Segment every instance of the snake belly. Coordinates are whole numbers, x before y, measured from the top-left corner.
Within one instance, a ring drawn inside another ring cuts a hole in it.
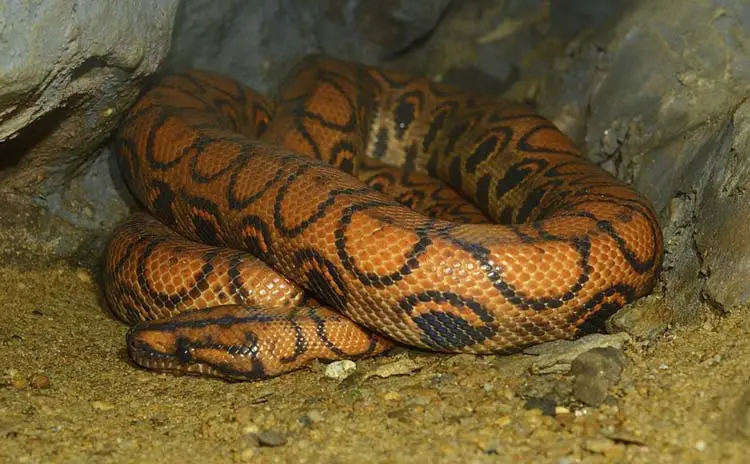
[[[654,210],[645,197],[586,159],[552,123],[521,105],[456,89],[422,78],[314,55],[304,60],[290,72],[273,101],[224,76],[195,70],[165,77],[143,94],[124,119],[115,138],[116,154],[127,185],[148,213],[137,213],[116,230],[107,249],[104,290],[112,311],[129,324],[128,350],[135,363],[147,368],[195,373],[239,380],[270,377],[308,365],[313,361],[371,356],[385,351],[394,342],[441,352],[506,353],[546,341],[571,338],[602,328],[604,320],[625,304],[651,291],[662,260],[663,238]]]

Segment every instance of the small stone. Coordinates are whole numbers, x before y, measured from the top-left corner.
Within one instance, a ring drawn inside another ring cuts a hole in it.
[[[539,356],[530,368],[533,374],[567,373],[572,367],[572,362],[582,354],[596,349],[613,348],[619,351],[625,343],[632,340],[628,334],[623,332],[611,335],[597,334],[591,334],[572,341],[560,340],[530,347],[524,350],[524,354]]]
[[[653,340],[667,330],[669,322],[674,319],[672,305],[665,304],[661,295],[653,294],[637,300],[618,311],[605,322],[606,330],[611,333],[617,332],[626,333],[640,340]]]
[[[260,446],[275,447],[283,446],[288,442],[284,434],[276,430],[264,430],[259,432],[255,435]]]
[[[350,360],[341,360],[329,363],[326,367],[324,373],[325,377],[337,380],[343,380],[345,379],[355,372],[357,367],[356,363]]]
[[[36,374],[31,377],[29,381],[32,388],[41,389],[46,389],[50,388],[50,381],[48,376],[41,374]]]
[[[527,399],[525,405],[524,403],[524,408],[528,410],[532,410],[536,409],[541,411],[543,415],[552,416],[555,414],[556,405],[556,401],[554,399],[547,397],[532,397]]]
[[[619,380],[623,367],[622,355],[620,351],[611,347],[605,348],[595,348],[579,355],[571,364],[571,372],[575,377],[573,385],[573,396],[579,401],[589,406],[595,407],[601,405],[607,397],[608,391]]]
[[[80,268],[76,270],[76,275],[80,281],[87,283],[93,282],[92,281],[92,276],[86,269]]]
[[[646,446],[646,442],[639,436],[633,433],[626,431],[619,430],[621,431],[616,431],[604,433],[606,437],[618,443],[622,443],[628,445]]]
[[[583,442],[583,448],[591,452],[601,454],[608,454],[616,445],[613,441],[607,438],[589,438]]]
[[[103,411],[108,411],[114,409],[114,405],[102,401],[96,400],[91,403],[91,407],[96,410]]]
[[[397,392],[393,391],[388,391],[390,392],[385,393],[384,398],[387,401],[396,401],[401,399],[401,394]]]
[[[438,373],[433,376],[430,380],[430,386],[437,387],[447,385],[456,381],[456,375],[449,373]]]
[[[511,417],[507,415],[504,415],[499,417],[499,418],[495,420],[495,424],[499,427],[504,427],[510,424],[512,421]]]
[[[373,376],[377,376],[383,378],[387,378],[393,376],[409,375],[421,368],[419,364],[407,357],[404,357],[393,362],[383,365],[382,365],[365,375],[365,379]]]
[[[703,440],[699,440],[694,444],[695,449],[701,452],[705,451],[707,445],[705,441]]]
[[[21,378],[13,378],[11,382],[12,385],[15,389],[20,390],[26,388],[27,384],[26,380],[25,380]]]
[[[315,423],[323,421],[323,415],[320,411],[316,410],[311,410],[304,414],[300,418],[300,422],[307,427],[311,427]]]
[[[595,407],[601,405],[607,396],[610,385],[607,380],[595,377],[587,376],[583,376],[576,378],[574,385],[574,397],[579,401],[589,406]]]

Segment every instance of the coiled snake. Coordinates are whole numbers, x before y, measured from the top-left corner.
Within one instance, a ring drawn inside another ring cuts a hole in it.
[[[572,337],[601,328],[603,320],[626,303],[651,291],[662,258],[662,234],[648,200],[580,155],[572,143],[549,122],[520,105],[461,91],[424,79],[321,57],[310,57],[293,70],[274,102],[225,77],[196,71],[166,77],[144,94],[124,119],[116,136],[116,152],[127,184],[149,213],[136,213],[115,231],[107,251],[104,292],[115,315],[133,325],[126,338],[132,360],[147,368],[197,373],[232,379],[259,379],[298,369],[316,359],[327,360],[375,355],[391,347],[392,341],[442,352],[503,353],[546,341]]]

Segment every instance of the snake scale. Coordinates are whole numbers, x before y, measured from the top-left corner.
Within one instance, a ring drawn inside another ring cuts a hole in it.
[[[228,78],[199,70],[165,76],[146,91],[125,117],[115,137],[116,152],[126,183],[148,212],[136,213],[115,230],[106,253],[104,292],[115,315],[132,325],[127,334],[128,352],[135,363],[146,368],[208,375],[235,380],[262,379],[298,369],[314,361],[373,356],[398,343],[440,352],[509,353],[530,345],[600,330],[604,320],[623,305],[651,291],[661,263],[663,248],[661,231],[653,209],[645,197],[586,159],[552,123],[521,105],[460,90],[419,77],[313,55],[291,70],[273,101]]]

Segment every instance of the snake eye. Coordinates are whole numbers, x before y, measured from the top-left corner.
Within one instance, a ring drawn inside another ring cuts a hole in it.
[[[175,355],[181,363],[188,363],[192,361],[192,356],[189,341],[184,338],[178,338],[175,343]]]

